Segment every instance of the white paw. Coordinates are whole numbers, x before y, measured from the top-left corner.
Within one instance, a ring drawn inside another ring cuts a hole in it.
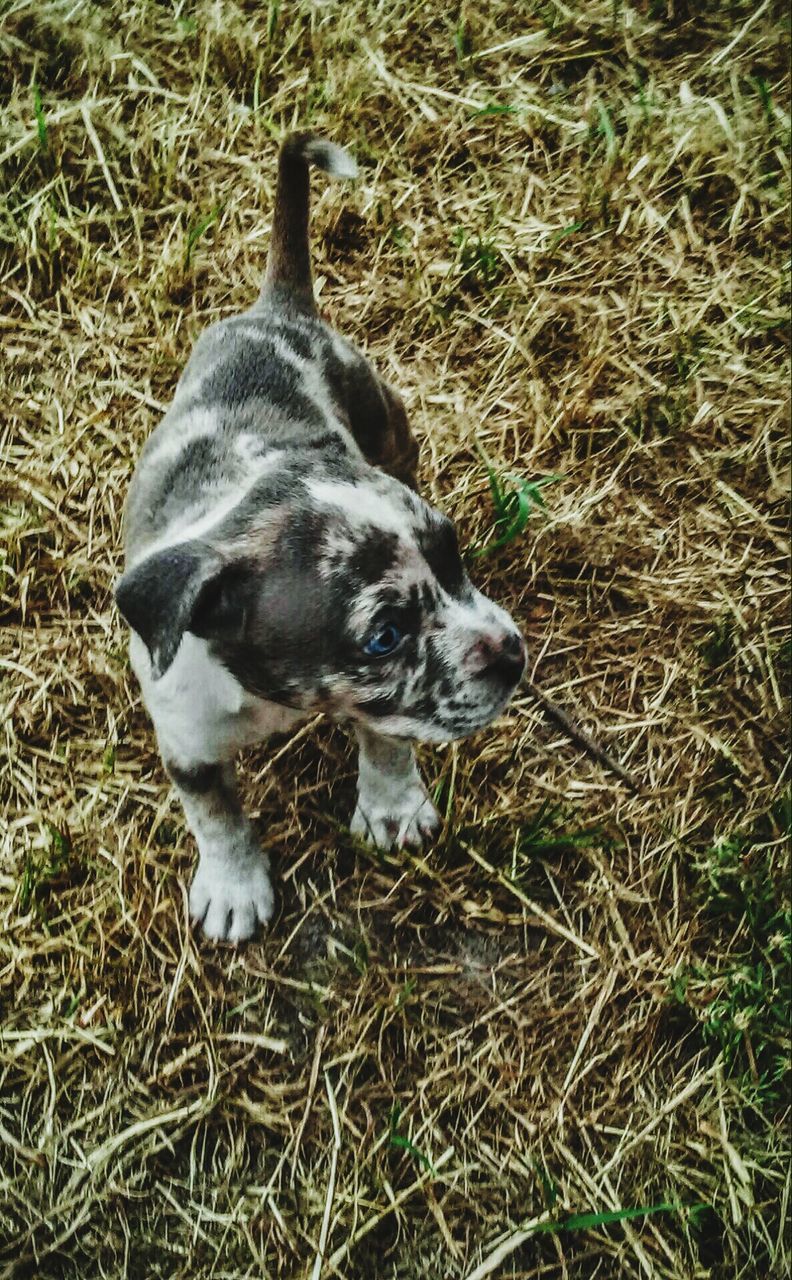
[[[442,821],[422,786],[412,786],[395,800],[391,799],[387,802],[367,797],[360,798],[350,825],[350,831],[376,847],[387,849],[393,846],[419,848],[439,830]]]
[[[193,880],[189,897],[190,913],[193,920],[201,924],[205,935],[211,940],[238,943],[250,938],[254,933],[258,924],[267,924],[273,914],[274,897],[269,875],[269,864],[265,854],[258,850],[233,857],[223,856],[218,858],[202,857]]]

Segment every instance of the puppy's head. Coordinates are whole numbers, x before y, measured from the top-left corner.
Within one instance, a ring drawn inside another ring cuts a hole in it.
[[[212,652],[252,694],[306,711],[324,710],[335,718],[362,722],[384,734],[437,742],[462,737],[488,724],[502,710],[524,672],[525,652],[521,635],[507,613],[472,587],[462,564],[452,522],[398,482],[369,469],[354,479],[311,478],[299,481],[283,504],[253,513],[241,534],[238,523],[232,540],[221,526],[209,542],[183,543],[142,560],[121,579],[116,592],[120,610],[149,647],[154,674],[162,674],[172,662],[185,629],[205,638]]]

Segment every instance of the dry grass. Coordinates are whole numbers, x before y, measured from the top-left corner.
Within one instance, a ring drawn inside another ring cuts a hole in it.
[[[2,158],[4,552],[2,658],[6,737],[0,957],[0,1275],[48,1277],[398,1277],[404,1280],[499,1277],[768,1277],[788,1274],[789,849],[787,553],[788,247],[787,7],[778,0],[576,0],[448,6],[405,0],[178,3],[7,0],[0,28],[3,85]],[[425,856],[376,857],[355,848],[343,824],[351,809],[354,770],[346,737],[325,726],[245,759],[245,790],[272,852],[282,907],[267,937],[238,952],[198,944],[187,929],[185,892],[194,855],[132,680],[109,588],[119,568],[119,514],[134,461],[200,328],[251,301],[265,260],[276,138],[295,124],[317,126],[355,149],[366,170],[357,187],[316,183],[316,255],[323,308],[404,392],[423,445],[423,487],[457,518],[469,546],[486,534],[493,517],[477,440],[503,474],[560,475],[523,537],[476,563],[477,578],[522,619],[534,653],[532,677],[642,780],[637,797],[565,739],[526,692],[502,722],[473,742],[421,754],[450,816],[445,837]],[[537,1231],[574,1214],[682,1205],[622,1222]]]

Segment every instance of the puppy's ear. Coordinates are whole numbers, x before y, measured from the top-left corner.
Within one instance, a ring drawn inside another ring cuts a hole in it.
[[[145,643],[151,657],[153,675],[158,679],[171,666],[185,630],[205,637],[242,627],[244,620],[244,605],[240,589],[240,566],[227,563],[215,552],[199,543],[188,542],[164,549],[147,557],[124,574],[115,587],[116,604],[126,621]]]

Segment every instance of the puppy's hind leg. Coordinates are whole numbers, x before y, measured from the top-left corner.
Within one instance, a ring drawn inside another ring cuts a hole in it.
[[[237,790],[234,767],[230,762],[183,765],[166,756],[165,764],[179,794],[190,827],[198,843],[199,861],[190,891],[190,913],[210,939],[236,943],[251,937],[259,923],[266,924],[272,916],[274,901],[269,874],[269,860],[261,849],[251,823],[243,813]]]
[[[420,777],[411,745],[401,740],[379,735],[367,728],[356,726],[359,750],[358,802],[350,827],[351,831],[373,845],[383,848],[408,846],[418,848],[439,830],[440,820]]]

